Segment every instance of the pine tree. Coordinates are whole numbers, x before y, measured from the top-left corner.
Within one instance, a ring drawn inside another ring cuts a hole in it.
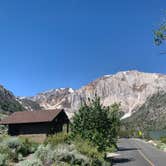
[[[104,107],[100,102],[100,98],[96,96],[93,100],[88,99],[88,103],[84,103],[79,110],[75,115],[73,118],[73,122],[71,127],[72,135],[75,136],[79,135],[80,136],[84,139],[91,141],[94,145],[98,146],[98,149],[102,151],[106,149],[107,147],[111,147],[112,145],[116,146],[117,139],[118,133],[120,126],[119,105],[117,104],[113,104],[112,106],[108,107]]]

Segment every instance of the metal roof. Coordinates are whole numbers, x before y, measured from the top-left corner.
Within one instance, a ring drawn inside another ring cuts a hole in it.
[[[0,121],[0,125],[11,124],[28,123],[33,123],[46,122],[50,122],[61,112],[65,110],[61,109],[55,109],[53,110],[48,110],[32,111],[24,111],[16,112],[10,115],[6,118]]]

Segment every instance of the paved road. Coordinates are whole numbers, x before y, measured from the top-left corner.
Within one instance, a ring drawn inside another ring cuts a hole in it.
[[[151,145],[144,142],[144,141],[137,139],[120,139],[118,143],[118,145],[119,149],[118,154],[121,154],[113,160],[114,166],[166,166],[166,152],[163,152],[157,149]]]

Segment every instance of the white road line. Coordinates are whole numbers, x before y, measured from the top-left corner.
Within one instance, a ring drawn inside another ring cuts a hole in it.
[[[135,142],[136,147],[138,150],[137,150],[139,153],[144,159],[145,160],[151,165],[149,166],[155,166],[155,165],[144,153],[140,150],[139,149],[139,147],[137,143]]]
[[[145,160],[151,165],[149,166],[155,166],[153,162],[150,160],[148,158],[141,150],[137,150],[139,153],[144,159]]]

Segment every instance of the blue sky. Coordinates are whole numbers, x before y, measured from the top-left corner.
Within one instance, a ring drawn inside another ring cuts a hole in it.
[[[161,22],[166,15],[166,1],[162,0],[141,0],[137,1],[129,0],[62,0],[13,0],[0,1],[0,83],[10,90],[16,95],[23,96],[30,96],[42,91],[49,89],[63,87],[71,87],[75,89],[84,85],[102,75],[115,73],[124,70],[130,70],[134,69],[146,72],[153,72],[166,73],[166,55],[160,55],[160,51],[166,50],[166,45],[159,47],[154,46],[153,39],[153,31]]]

